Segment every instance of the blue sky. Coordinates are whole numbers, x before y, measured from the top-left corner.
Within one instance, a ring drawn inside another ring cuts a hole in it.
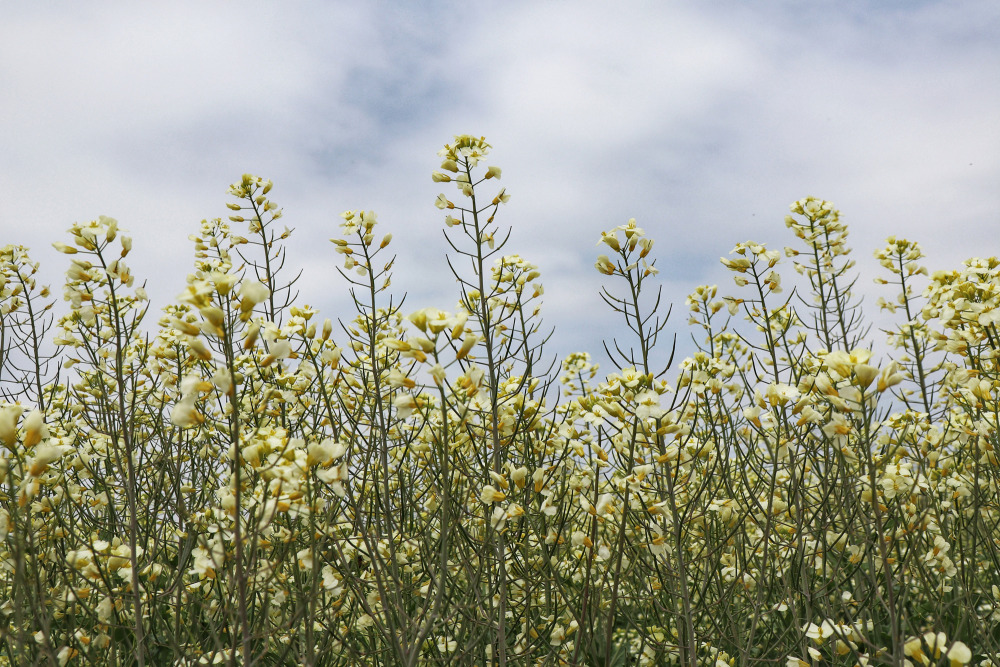
[[[227,187],[246,171],[270,178],[292,235],[289,262],[304,271],[301,298],[331,317],[351,315],[330,239],[343,209],[374,209],[399,250],[394,287],[408,293],[408,310],[428,306],[455,310],[455,284],[443,266],[442,214],[432,204],[441,187],[430,180],[438,149],[456,133],[486,135],[512,199],[498,220],[514,227],[509,248],[540,266],[546,288],[544,317],[557,330],[549,350],[561,356],[582,348],[597,354],[602,336],[620,335],[621,327],[597,296],[601,277],[593,268],[600,233],[633,217],[653,236],[666,299],[677,304],[671,329],[687,338],[683,299],[698,284],[720,283],[720,293],[738,293],[718,261],[737,242],[752,239],[778,249],[793,242],[782,222],[791,201],[811,194],[835,202],[848,224],[869,313],[875,314],[874,251],[892,233],[921,241],[931,269],[956,267],[968,255],[997,255],[1000,226],[1000,5],[992,0],[934,2],[785,2],[531,2],[473,3],[306,2],[26,3],[7,7],[0,29],[0,198],[0,242],[28,245],[56,290],[67,262],[50,247],[73,222],[110,214],[136,237],[131,264],[159,307],[181,291],[193,257],[189,236],[203,218],[226,216]]]

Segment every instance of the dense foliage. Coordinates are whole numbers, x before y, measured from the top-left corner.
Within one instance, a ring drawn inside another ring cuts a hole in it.
[[[754,242],[740,243],[723,263],[734,272],[737,295],[718,298],[716,286],[700,287],[686,299],[699,350],[667,377],[673,350],[659,339],[666,326],[649,238],[634,220],[601,234],[605,301],[627,326],[626,337],[606,345],[616,368],[605,378],[585,353],[571,354],[557,367],[540,316],[539,268],[517,255],[503,254],[506,236],[495,218],[507,197],[483,139],[462,135],[444,149],[433,180],[457,185],[457,197],[438,196],[459,289],[454,313],[431,308],[405,313],[389,288],[393,259],[372,212],[346,212],[333,246],[356,307],[354,318],[332,322],[295,298],[270,182],[248,175],[232,187],[231,221],[205,220],[194,237],[196,264],[182,293],[153,327],[147,317],[148,298],[124,260],[133,244],[110,217],[72,226],[64,295],[69,311],[58,318],[25,247],[0,249],[0,657],[10,665],[661,665],[866,665],[995,664],[1000,658],[1000,509],[998,499],[1000,261],[978,259],[928,277],[918,244],[893,237],[878,253],[889,298],[879,303],[900,321],[888,334],[890,354],[879,359],[853,287],[846,228],[828,201],[798,200],[786,222],[799,244],[786,250],[802,285],[783,293],[779,252]]]

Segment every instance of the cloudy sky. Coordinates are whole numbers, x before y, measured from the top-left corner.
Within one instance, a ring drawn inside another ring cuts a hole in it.
[[[718,262],[739,241],[756,240],[776,249],[793,242],[782,222],[789,203],[808,194],[834,201],[848,224],[871,313],[878,293],[872,252],[892,233],[921,241],[930,269],[953,268],[968,256],[1000,253],[1000,5],[994,0],[775,1],[771,2],[323,2],[17,3],[6,6],[0,28],[0,242],[28,245],[55,290],[67,263],[51,246],[73,222],[110,214],[136,238],[131,264],[159,308],[179,293],[192,264],[191,233],[202,219],[226,216],[227,187],[247,171],[274,180],[272,196],[295,231],[289,242],[290,263],[303,269],[302,298],[330,317],[351,316],[330,239],[344,209],[373,209],[400,254],[393,286],[409,293],[407,310],[428,306],[454,310],[458,293],[443,263],[442,214],[432,204],[441,187],[430,180],[438,149],[456,133],[485,135],[512,199],[497,220],[514,228],[508,248],[541,266],[547,322],[557,329],[549,352],[599,351],[601,338],[622,332],[597,295],[601,277],[593,268],[600,233],[633,217],[652,235],[666,299],[679,305],[670,330],[688,337],[682,300],[696,285],[718,283],[726,294],[737,290]]]

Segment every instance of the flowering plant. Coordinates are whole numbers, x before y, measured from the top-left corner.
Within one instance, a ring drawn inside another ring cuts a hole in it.
[[[878,354],[854,290],[846,228],[833,204],[810,197],[794,203],[786,224],[803,244],[785,250],[803,284],[782,281],[780,253],[756,242],[739,243],[723,264],[734,273],[737,293],[719,298],[718,286],[700,286],[686,299],[698,351],[677,364],[660,339],[667,326],[650,239],[634,219],[601,234],[596,268],[609,281],[600,296],[626,323],[626,337],[605,345],[614,369],[604,376],[585,352],[552,363],[541,318],[543,289],[539,267],[505,248],[508,233],[496,221],[509,198],[483,138],[461,135],[443,149],[434,182],[455,184],[458,194],[438,196],[458,289],[456,309],[406,311],[392,292],[391,238],[371,211],[346,211],[331,246],[356,307],[352,318],[334,321],[295,301],[295,277],[286,278],[281,210],[270,197],[272,182],[247,174],[231,188],[230,219],[204,221],[193,239],[196,263],[184,289],[153,326],[147,319],[148,297],[125,261],[133,242],[110,217],[74,226],[58,249],[70,257],[63,295],[72,308],[58,318],[25,247],[5,246],[0,259],[0,664],[105,665],[509,665],[746,665],[993,664],[1000,655],[1000,601],[997,444],[1000,260],[972,258],[960,270],[927,274],[918,244],[893,237],[876,255],[898,293],[878,305],[906,318],[888,334],[889,352]]]

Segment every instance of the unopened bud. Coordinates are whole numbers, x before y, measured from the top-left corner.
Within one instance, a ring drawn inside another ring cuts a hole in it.
[[[260,329],[260,325],[257,323],[252,323],[247,329],[243,344],[243,350],[250,350],[254,345],[259,335]]]

